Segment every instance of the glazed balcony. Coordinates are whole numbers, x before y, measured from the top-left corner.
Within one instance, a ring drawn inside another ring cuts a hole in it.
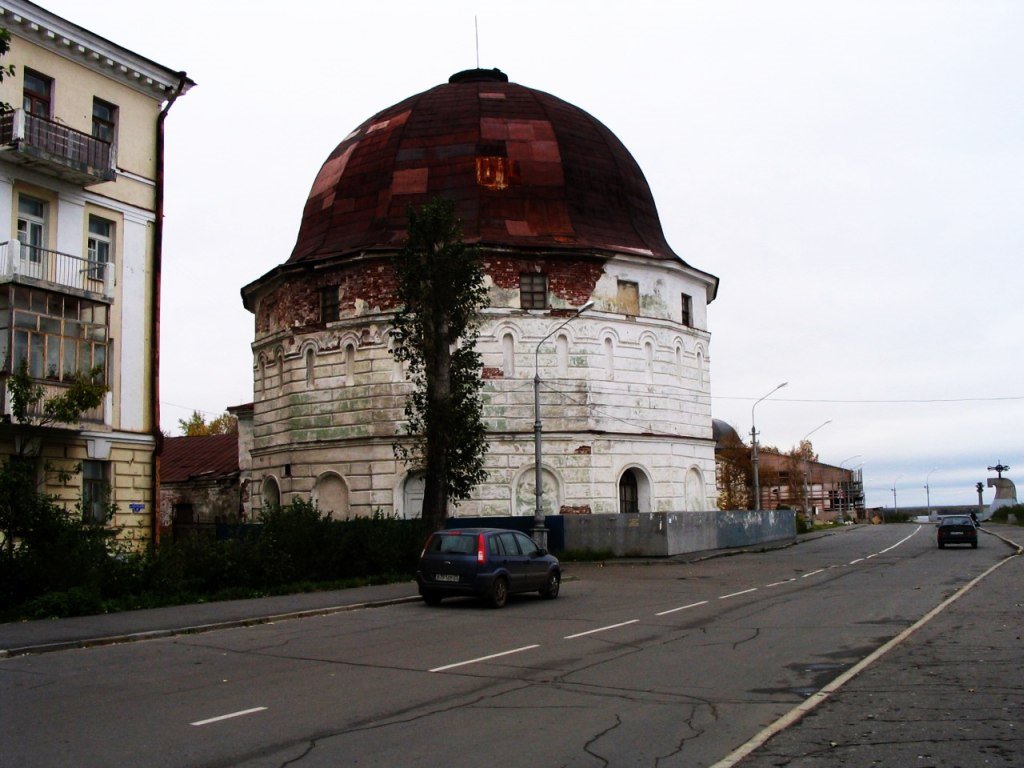
[[[31,115],[19,108],[0,114],[0,151],[11,161],[78,185],[87,186],[115,179],[115,153],[111,144],[51,120]]]
[[[113,264],[95,261],[64,253],[25,244],[17,240],[0,243],[0,283],[18,282],[98,300],[109,301],[113,298]]]

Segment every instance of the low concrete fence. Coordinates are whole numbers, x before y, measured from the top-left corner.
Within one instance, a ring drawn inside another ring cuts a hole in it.
[[[767,511],[733,511],[677,512],[600,515],[570,515],[562,517],[565,549],[611,550],[617,557],[665,557],[684,553],[752,546],[771,542],[792,541],[796,538],[795,512],[791,510],[771,510]]]

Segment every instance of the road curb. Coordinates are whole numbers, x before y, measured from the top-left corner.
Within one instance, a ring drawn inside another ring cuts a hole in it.
[[[406,597],[296,611],[175,628],[126,633],[52,643],[18,646],[0,650],[0,660],[25,655],[34,655],[67,650],[80,649],[166,638],[175,636],[197,634],[224,629],[239,628],[365,609],[383,607],[422,600],[418,595]]]

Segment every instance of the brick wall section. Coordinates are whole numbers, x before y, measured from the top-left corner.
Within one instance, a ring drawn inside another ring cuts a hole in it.
[[[359,316],[368,312],[389,312],[397,306],[397,281],[388,256],[316,273],[306,272],[295,276],[279,286],[259,302],[256,314],[256,334],[267,334],[296,327],[307,328],[325,327],[320,318],[320,290],[335,285],[339,293],[339,310],[341,319]]]
[[[320,290],[330,286],[337,286],[339,293],[339,309],[341,319],[354,317],[370,312],[389,312],[397,306],[397,281],[388,256],[321,272],[300,274],[283,283],[259,302],[256,314],[256,329],[258,334],[268,334],[297,327],[304,328],[324,327],[320,317]],[[520,275],[525,272],[547,273],[552,305],[563,304],[568,307],[580,306],[592,297],[597,281],[603,276],[605,260],[594,258],[518,258],[489,255],[482,258],[486,273],[499,289],[518,292]]]
[[[604,273],[605,260],[596,258],[518,258],[495,255],[485,255],[483,261],[485,270],[498,288],[518,291],[521,273],[547,273],[548,285],[553,304],[564,303],[568,306],[577,307],[591,299],[597,282]]]

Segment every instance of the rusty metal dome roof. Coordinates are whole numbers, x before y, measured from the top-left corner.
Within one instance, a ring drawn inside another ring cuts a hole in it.
[[[624,252],[660,260],[680,260],[665,240],[651,191],[637,163],[613,133],[588,113],[547,93],[509,82],[502,71],[476,69],[454,74],[449,82],[408,98],[376,114],[349,134],[325,161],[309,194],[290,264],[400,246],[405,238],[406,208],[440,195],[454,200],[466,241],[486,246],[555,250],[588,250]]]

